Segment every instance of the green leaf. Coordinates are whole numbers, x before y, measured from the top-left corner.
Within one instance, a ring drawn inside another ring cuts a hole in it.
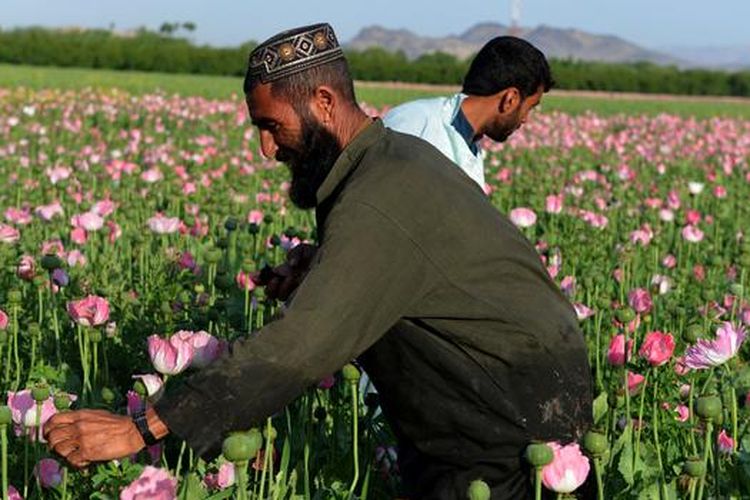
[[[183,481],[178,497],[181,499],[205,499],[208,495],[202,484],[200,479],[196,473],[190,473]]]
[[[621,450],[618,462],[618,469],[626,483],[630,486],[633,486],[635,473],[633,461],[634,456],[633,449],[632,439],[630,439],[632,432],[632,426],[627,426],[625,430],[618,440],[618,444],[622,440]]]
[[[594,399],[593,404],[593,415],[594,425],[598,424],[606,414],[608,410],[608,398],[606,392],[602,392]]]

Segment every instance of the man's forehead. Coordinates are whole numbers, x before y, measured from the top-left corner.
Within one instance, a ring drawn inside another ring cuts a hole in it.
[[[250,114],[253,119],[270,118],[283,112],[288,105],[284,100],[274,96],[271,90],[271,84],[261,84],[254,87],[246,96],[246,101]]]

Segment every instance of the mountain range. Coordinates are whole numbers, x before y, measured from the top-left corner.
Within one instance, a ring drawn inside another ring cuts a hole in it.
[[[581,60],[610,62],[614,63],[644,61],[662,65],[675,65],[681,67],[706,67],[728,69],[750,68],[750,47],[720,48],[694,48],[674,47],[658,50],[645,48],[617,36],[594,34],[576,29],[564,29],[541,25],[533,28],[519,28],[515,34],[531,42],[551,58],[567,58]],[[402,51],[408,57],[412,59],[431,52],[445,52],[462,59],[472,56],[487,41],[496,36],[509,34],[510,27],[497,23],[479,23],[461,34],[442,37],[421,36],[405,29],[389,29],[379,26],[364,27],[346,46],[357,51],[377,46],[390,51]]]

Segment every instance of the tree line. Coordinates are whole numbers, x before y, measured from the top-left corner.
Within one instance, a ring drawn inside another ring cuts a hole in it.
[[[237,47],[223,48],[196,45],[186,38],[172,35],[179,29],[191,32],[195,29],[194,23],[165,23],[157,33],[142,28],[126,36],[107,30],[56,30],[40,28],[23,28],[0,31],[0,63],[168,72],[240,76],[244,74],[248,54],[257,43],[250,41]],[[550,60],[557,88],[568,89],[706,95],[750,96],[750,71],[730,72],[701,69],[682,69],[672,66],[660,66],[646,62],[621,64],[570,60]],[[445,53],[431,53],[410,61],[402,52],[389,52],[377,47],[360,51],[346,50],[353,77],[360,80],[389,81],[459,85],[470,63]]]

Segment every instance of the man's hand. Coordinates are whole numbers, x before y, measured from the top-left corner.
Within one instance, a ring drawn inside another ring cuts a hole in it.
[[[287,254],[285,263],[270,270],[269,274],[263,273],[253,281],[258,285],[266,287],[266,295],[270,298],[286,301],[294,290],[298,287],[306,275],[317,250],[317,246],[301,243],[290,250]]]
[[[127,416],[116,415],[102,410],[81,410],[55,414],[44,426],[44,434],[50,448],[63,457],[73,466],[79,468],[88,466],[91,462],[112,460],[125,457],[138,452],[145,446],[144,441],[131,418]]]

